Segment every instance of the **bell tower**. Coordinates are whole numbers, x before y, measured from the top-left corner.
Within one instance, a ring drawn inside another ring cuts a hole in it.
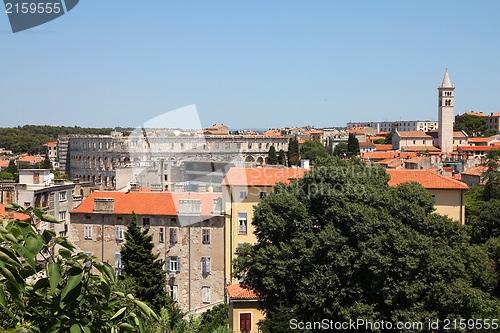
[[[454,110],[454,91],[455,87],[451,84],[448,73],[447,68],[446,69],[445,75],[442,84],[438,88],[438,145],[441,149],[442,152],[453,152],[453,132]]]

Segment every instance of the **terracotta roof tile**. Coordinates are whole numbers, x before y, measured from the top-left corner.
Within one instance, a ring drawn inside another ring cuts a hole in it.
[[[424,132],[420,131],[406,132],[399,132],[399,131],[397,132],[401,138],[432,138],[432,137]]]
[[[376,150],[377,151],[385,151],[392,150],[392,145],[390,144],[375,144]]]
[[[72,213],[92,213],[94,210],[94,198],[114,198],[114,205],[115,209],[113,214],[131,214],[134,212],[139,215],[178,215],[177,209],[179,208],[179,200],[184,199],[202,199],[202,210],[201,215],[208,216],[212,215],[213,203],[213,198],[221,198],[221,193],[206,193],[184,192],[180,193],[166,192],[120,192],[110,191],[108,192],[93,192],[90,196],[83,200],[82,204],[76,209],[69,212]]]
[[[468,141],[470,143],[485,143],[497,139],[493,137],[481,137],[479,138],[469,138]]]
[[[429,189],[448,189],[467,190],[468,186],[460,181],[456,180],[451,177],[440,175],[428,170],[413,170],[400,169],[396,170],[387,170],[387,172],[391,178],[388,184],[394,187],[401,183],[413,181],[420,183],[424,188]]]
[[[233,285],[230,285],[226,287],[226,289],[231,299],[257,299],[259,298],[255,292],[255,291],[244,288],[239,285],[241,284],[237,284]]]
[[[364,147],[375,148],[375,144],[372,142],[359,142],[359,147]]]
[[[20,213],[14,212],[13,214],[13,218],[22,221],[26,221],[30,219],[30,216]],[[0,215],[5,215],[9,216],[9,215],[13,213],[10,210],[9,212],[8,210],[6,215],[6,210],[4,205],[0,203]],[[3,220],[3,218],[4,217],[0,216],[0,220]],[[8,213],[10,212],[10,214]]]
[[[461,173],[461,174],[470,175],[475,175],[480,176],[488,170],[488,167],[486,166],[476,166],[478,167],[474,167],[466,171]]]
[[[277,182],[289,183],[291,179],[304,176],[302,175],[309,169],[299,168],[231,168],[222,182],[222,185],[258,186],[274,186]]]
[[[492,146],[459,146],[458,149],[464,151],[488,151],[494,149],[494,147]]]

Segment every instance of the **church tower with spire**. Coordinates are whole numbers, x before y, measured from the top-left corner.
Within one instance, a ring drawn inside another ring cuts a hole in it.
[[[455,87],[451,84],[448,73],[447,68],[445,74],[442,84],[438,88],[438,145],[442,152],[453,152],[453,133],[454,111],[454,91]]]

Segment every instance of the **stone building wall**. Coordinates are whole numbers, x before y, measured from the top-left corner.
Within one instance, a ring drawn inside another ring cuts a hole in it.
[[[174,216],[138,215],[138,225],[143,226],[144,217],[150,221],[149,233],[153,235],[154,253],[159,253],[159,258],[164,259],[173,256],[181,258],[180,272],[168,272],[166,266],[167,288],[172,290],[172,286],[177,286],[177,302],[183,311],[195,310],[206,305],[223,301],[224,297],[224,253],[223,216],[208,217],[199,221],[200,217],[193,217],[193,223],[189,226],[184,226],[185,218],[182,219],[183,227],[179,222],[179,218]],[[125,240],[117,239],[117,227],[122,227],[124,234],[131,219],[131,215],[125,215],[95,212],[90,214],[84,213],[72,213],[69,239],[82,251],[91,254],[115,267],[117,275],[122,270],[117,266],[116,259]],[[202,273],[201,257],[210,257],[210,273]],[[210,303],[202,302],[202,287],[210,287]],[[203,230],[210,230],[210,244],[203,244],[202,239]],[[170,229],[177,231],[177,240],[175,244],[170,243]],[[92,228],[92,239],[85,239],[85,226]],[[163,242],[160,241],[160,229],[163,229]]]
[[[146,141],[141,137],[129,138],[113,135],[70,135],[66,160],[61,162],[69,164],[70,177],[90,182],[95,187],[101,187],[105,189],[116,189],[116,169],[124,167],[129,163],[134,163],[164,160],[171,161],[182,161],[186,160],[195,161],[249,162],[262,164],[266,162],[267,155],[270,147],[274,146],[277,152],[281,149],[288,151],[288,140],[282,137],[225,135],[207,136],[151,137]]]

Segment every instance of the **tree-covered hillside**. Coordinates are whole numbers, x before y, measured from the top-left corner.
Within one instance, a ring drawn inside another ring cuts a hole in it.
[[[41,125],[25,125],[12,128],[0,128],[0,147],[10,150],[17,154],[22,153],[36,154],[43,153],[42,145],[49,142],[56,141],[59,135],[76,134],[91,134],[108,135],[114,130],[110,128],[84,128],[76,126],[74,127]]]

